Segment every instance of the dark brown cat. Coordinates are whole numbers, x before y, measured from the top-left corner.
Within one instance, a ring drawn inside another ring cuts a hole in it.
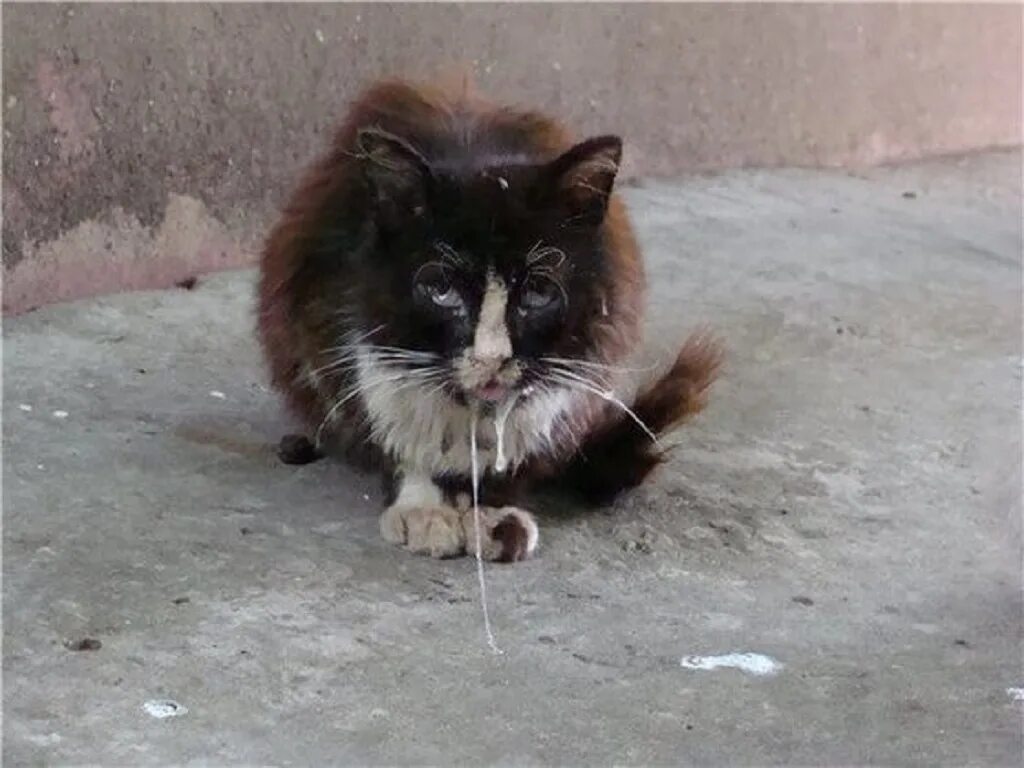
[[[390,488],[380,527],[384,538],[417,551],[445,557],[475,550],[467,490],[472,466],[471,431],[476,437],[482,485],[483,555],[495,560],[519,560],[533,553],[539,533],[532,515],[512,505],[525,482],[553,477],[598,502],[641,482],[662,458],[651,439],[701,409],[719,364],[719,348],[706,336],[690,338],[669,370],[625,409],[613,394],[621,369],[616,367],[640,342],[644,287],[643,265],[624,207],[612,192],[622,149],[618,137],[603,136],[576,143],[557,122],[539,113],[489,104],[465,93],[393,81],[375,85],[358,98],[327,152],[292,197],[265,248],[259,293],[259,332],[275,384],[320,441],[329,435],[372,450],[385,466]]]

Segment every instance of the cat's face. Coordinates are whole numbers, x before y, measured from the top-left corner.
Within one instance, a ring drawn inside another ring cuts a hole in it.
[[[551,163],[536,165],[500,161],[469,167],[429,163],[399,138],[377,131],[364,131],[359,139],[375,233],[375,247],[360,258],[363,322],[374,331],[363,343],[387,366],[428,371],[423,380],[450,392],[456,398],[496,402],[554,384],[552,370],[566,368],[557,361],[584,357],[592,346],[591,325],[609,310],[604,289],[605,257],[601,226],[620,158],[621,142],[612,136],[581,143]]]

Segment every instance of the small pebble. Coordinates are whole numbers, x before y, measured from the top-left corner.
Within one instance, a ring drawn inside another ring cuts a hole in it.
[[[64,640],[64,647],[69,650],[78,652],[85,651],[96,651],[102,648],[102,644],[100,640],[93,638],[83,638],[76,640]]]
[[[210,396],[218,399],[225,400],[226,398],[226,394],[218,390],[211,390],[209,393]]]

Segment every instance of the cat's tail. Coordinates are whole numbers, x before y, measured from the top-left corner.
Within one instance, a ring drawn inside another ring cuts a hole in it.
[[[710,387],[716,378],[723,361],[723,348],[717,338],[706,330],[693,335],[686,341],[669,370],[637,395],[631,407],[632,416],[620,409],[609,410],[607,419],[588,435],[567,467],[560,473],[570,489],[581,494],[591,503],[603,503],[609,501],[621,492],[638,485],[665,459],[667,450],[652,439],[652,434],[660,437],[706,407]]]

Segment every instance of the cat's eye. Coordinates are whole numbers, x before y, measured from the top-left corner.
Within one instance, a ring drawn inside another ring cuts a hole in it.
[[[447,309],[453,309],[462,306],[462,301],[461,297],[455,289],[449,285],[442,285],[434,284],[427,286],[427,291],[430,298],[433,303],[438,306]]]
[[[420,268],[414,278],[414,296],[421,305],[432,306],[447,310],[455,310],[463,307],[463,300],[458,290],[454,287],[449,275],[441,266],[435,263],[430,263]]]
[[[541,311],[554,307],[561,296],[560,290],[556,284],[549,280],[530,280],[520,295],[519,306],[520,312],[524,314]]]

